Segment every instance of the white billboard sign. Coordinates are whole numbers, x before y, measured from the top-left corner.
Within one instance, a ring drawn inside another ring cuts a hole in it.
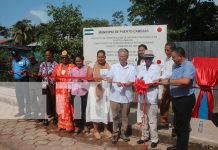
[[[148,50],[153,50],[154,53],[156,57],[155,56],[155,61],[161,63],[159,62],[163,63],[164,58],[165,60],[164,46],[167,41],[167,26],[165,25],[148,25],[146,26],[130,26],[108,27],[85,28],[83,30],[83,41],[84,55],[86,62],[95,62],[96,60],[96,54],[98,50],[105,50],[107,58],[107,61],[112,64],[118,62],[118,58],[117,53],[120,48],[125,48],[129,50],[129,57],[128,62],[131,63],[135,64],[135,62],[138,56],[138,45],[143,44],[145,44],[148,48]]]

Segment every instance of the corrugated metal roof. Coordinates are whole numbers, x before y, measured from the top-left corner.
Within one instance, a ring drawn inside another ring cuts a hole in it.
[[[3,44],[13,40],[15,39],[13,38],[9,39],[0,39],[0,44]]]

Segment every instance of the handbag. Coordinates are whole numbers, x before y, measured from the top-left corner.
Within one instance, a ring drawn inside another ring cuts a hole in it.
[[[102,99],[104,92],[104,88],[103,88],[101,83],[100,83],[98,84],[97,85],[95,90],[96,98],[97,102],[98,101]]]

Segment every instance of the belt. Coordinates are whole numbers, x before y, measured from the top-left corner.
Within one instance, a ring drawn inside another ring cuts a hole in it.
[[[173,97],[173,99],[181,99],[181,98],[193,96],[195,94],[192,94],[190,95],[181,96],[177,97]]]

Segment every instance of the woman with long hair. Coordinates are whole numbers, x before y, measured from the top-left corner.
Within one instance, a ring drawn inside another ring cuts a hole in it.
[[[108,129],[108,123],[113,121],[112,120],[112,113],[111,111],[109,99],[107,98],[109,93],[109,84],[105,81],[100,79],[106,79],[108,73],[110,68],[109,64],[106,62],[106,58],[105,51],[100,49],[97,53],[97,61],[93,64],[90,65],[90,68],[88,72],[88,76],[94,78],[94,83],[90,84],[86,112],[86,121],[89,122],[93,122],[94,132],[94,136],[97,140],[102,138],[100,133],[99,132],[98,127],[98,123],[104,123],[104,136],[105,138],[109,138],[111,137],[111,133]]]

